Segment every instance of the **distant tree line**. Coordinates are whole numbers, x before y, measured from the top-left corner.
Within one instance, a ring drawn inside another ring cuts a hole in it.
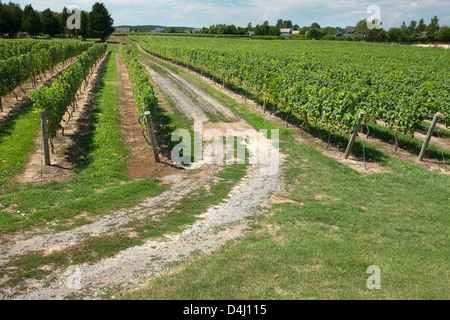
[[[103,41],[114,31],[113,24],[113,20],[103,3],[94,3],[91,12],[81,11],[80,15],[81,29],[69,29],[67,26],[67,21],[75,12],[65,7],[61,12],[54,12],[49,9],[39,12],[34,9],[31,4],[26,6],[22,11],[21,5],[11,2],[4,4],[0,3],[0,34],[6,34],[10,37],[14,37],[20,32],[26,32],[32,37],[36,37],[41,34],[45,34],[51,37],[70,37],[77,38],[80,36],[83,38],[99,38]]]
[[[369,29],[367,25],[367,20],[360,20],[355,27],[355,36],[345,36],[345,29],[340,27],[327,27],[323,28],[316,22],[312,23],[311,26],[307,26],[301,27],[297,24],[294,25],[291,20],[278,19],[276,26],[271,26],[268,21],[254,27],[249,23],[246,28],[223,24],[213,25],[211,27],[202,29],[201,33],[206,34],[228,34],[243,35],[250,31],[254,32],[254,36],[280,36],[280,28],[291,28],[299,32],[298,38],[324,40],[355,40],[378,41],[403,42],[431,42],[435,41],[450,42],[450,27],[446,26],[439,27],[439,19],[435,15],[427,25],[423,18],[418,22],[413,19],[408,26],[404,21],[398,29],[396,27],[386,30],[382,28],[376,29]]]

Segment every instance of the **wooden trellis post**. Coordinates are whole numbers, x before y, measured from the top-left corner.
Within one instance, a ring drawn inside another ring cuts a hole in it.
[[[351,153],[353,146],[358,134],[360,127],[365,115],[364,113],[360,113],[359,118],[358,116],[357,122],[355,126],[354,131],[352,135],[348,145],[346,151],[344,155],[344,159],[348,159]]]
[[[420,161],[422,161],[425,155],[426,151],[427,148],[429,144],[433,133],[437,123],[439,117],[437,113],[436,113],[429,128],[426,138],[424,142],[420,153],[418,159]]]
[[[40,111],[41,129],[42,140],[42,144],[44,155],[45,165],[50,165],[50,157],[48,135],[47,122],[46,113],[45,109],[44,109]]]
[[[156,137],[153,126],[151,113],[148,111],[144,112],[147,128],[149,137],[150,137],[153,154],[155,162],[159,163],[160,162],[157,145],[156,138]]]

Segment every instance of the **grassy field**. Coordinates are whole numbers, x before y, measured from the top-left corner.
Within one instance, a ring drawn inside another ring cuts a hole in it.
[[[253,113],[205,84],[204,88],[228,103],[236,114],[244,118],[256,128],[280,129],[280,149],[289,156],[285,168],[286,192],[280,196],[278,203],[264,209],[254,221],[248,235],[207,256],[197,259],[182,266],[178,272],[151,280],[144,288],[126,294],[124,299],[343,299],[444,299],[448,297],[449,277],[448,233],[449,219],[449,178],[401,161],[379,151],[374,146],[366,145],[367,152],[391,168],[394,173],[372,174],[359,173],[323,155],[312,147],[299,143],[295,138],[296,133],[277,126]],[[366,271],[371,264],[381,268],[381,290],[369,290],[365,284],[370,275]]]

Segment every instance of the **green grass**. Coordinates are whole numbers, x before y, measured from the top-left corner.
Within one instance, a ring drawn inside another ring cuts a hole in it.
[[[448,129],[450,128],[447,128],[447,130],[441,128],[437,126],[436,126],[433,132],[433,136],[438,137],[450,138],[450,132]],[[423,122],[420,127],[420,131],[421,130],[425,132],[428,132],[430,125],[429,123]]]
[[[198,220],[198,215],[202,214],[212,207],[221,203],[227,198],[229,193],[236,184],[243,178],[247,171],[247,165],[240,165],[236,164],[227,166],[216,177],[217,181],[209,186],[209,188],[201,188],[192,192],[181,200],[177,204],[174,208],[170,209],[168,213],[156,220],[151,217],[150,218],[132,222],[125,226],[132,229],[140,235],[142,239],[154,238],[170,233],[179,232],[183,230],[186,226],[191,225]]]
[[[15,118],[0,129],[0,194],[6,193],[9,188],[7,184],[14,176],[22,171],[28,158],[28,153],[35,150],[35,144],[34,139],[37,135],[40,127],[39,114],[35,113],[30,105],[27,109],[26,109]]]
[[[19,285],[22,278],[42,279],[52,273],[49,269],[43,271],[42,266],[51,266],[52,270],[58,268],[66,268],[72,265],[78,265],[84,263],[94,263],[102,259],[111,257],[119,252],[131,247],[142,245],[146,240],[159,237],[170,233],[179,232],[199,219],[198,216],[211,207],[221,203],[226,198],[233,187],[242,179],[246,172],[247,165],[230,165],[217,175],[218,180],[208,188],[204,187],[192,192],[185,197],[172,209],[167,213],[155,220],[153,216],[148,218],[134,221],[122,226],[118,231],[111,235],[88,238],[77,244],[56,252],[46,255],[41,252],[34,252],[14,257],[0,273],[4,276],[8,276],[8,285]],[[128,234],[125,230],[132,230],[132,235]]]
[[[449,277],[448,233],[450,208],[448,198],[450,183],[449,176],[440,175],[401,161],[374,149],[373,158],[382,158],[385,164],[392,169],[394,173],[372,174],[359,173],[323,155],[312,147],[297,142],[292,131],[279,127],[281,152],[289,156],[284,168],[286,183],[285,191],[280,202],[267,209],[254,221],[251,233],[210,254],[185,264],[182,270],[177,273],[152,279],[142,288],[124,295],[123,299],[225,299],[444,299],[448,297]],[[278,127],[224,96],[235,113],[249,122],[257,129],[269,129]],[[381,267],[381,290],[369,290],[365,284],[370,275],[365,272],[371,264]]]
[[[118,109],[117,72],[115,54],[117,46],[111,45],[112,54],[108,59],[93,110],[88,120],[89,125],[87,132],[81,139],[80,145],[84,151],[84,155],[74,170],[76,174],[70,181],[40,185],[24,185],[13,182],[13,176],[23,170],[27,157],[27,152],[32,151],[39,126],[38,117],[31,111],[22,114],[0,133],[0,148],[5,148],[10,151],[2,153],[2,158],[7,157],[6,162],[2,162],[2,170],[0,202],[8,207],[17,204],[12,211],[0,210],[0,229],[2,233],[13,232],[47,224],[52,221],[52,227],[61,230],[75,227],[81,222],[74,222],[73,217],[83,213],[90,215],[97,215],[120,209],[134,206],[145,197],[155,196],[163,192],[167,187],[159,185],[159,181],[151,179],[147,180],[133,181],[127,176],[129,161],[129,152],[122,140],[120,133],[120,114]]]
[[[369,130],[369,134],[375,137],[387,142],[393,145],[395,144],[395,132],[387,127],[372,123],[368,123]],[[398,141],[400,147],[407,150],[412,153],[419,155],[424,142],[423,140],[420,140],[404,134],[398,133]],[[426,155],[429,157],[440,160],[442,160],[442,151],[444,154],[445,159],[450,159],[450,150],[441,150],[441,147],[436,145],[430,144],[427,149]],[[439,129],[440,137],[449,137],[445,134],[448,131]],[[430,125],[424,124],[424,128],[427,132]],[[436,127],[433,135],[437,136],[438,129]],[[363,126],[364,132],[368,132],[367,131]]]

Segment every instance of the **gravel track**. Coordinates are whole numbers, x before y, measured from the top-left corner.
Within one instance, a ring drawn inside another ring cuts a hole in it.
[[[0,255],[0,265],[7,263],[11,257],[22,255],[32,252],[38,252],[43,251],[47,254],[64,249],[77,244],[89,237],[112,234],[122,226],[134,220],[143,218],[165,212],[169,208],[175,205],[179,199],[197,189],[210,183],[214,178],[217,173],[219,168],[215,167],[211,167],[201,173],[202,175],[193,176],[188,180],[182,179],[182,176],[173,176],[167,177],[163,180],[171,180],[176,182],[171,188],[160,195],[149,199],[132,209],[120,211],[104,216],[99,220],[90,224],[81,226],[71,230],[60,232],[56,232],[50,229],[45,229],[40,231],[40,235],[33,236],[28,238],[22,235],[16,235],[8,239],[8,243],[3,243]]]
[[[258,163],[250,164],[246,174],[233,189],[221,204],[208,209],[195,223],[179,234],[166,236],[123,251],[110,258],[91,264],[84,264],[56,271],[43,280],[25,279],[20,285],[27,289],[7,288],[0,292],[0,299],[63,299],[68,296],[74,296],[86,299],[100,299],[105,292],[112,288],[122,291],[135,288],[145,282],[148,278],[172,271],[174,262],[183,262],[194,252],[208,253],[226,244],[226,242],[242,235],[247,226],[248,218],[258,213],[258,209],[265,205],[271,195],[282,190],[282,169],[275,171],[270,162]],[[190,192],[200,187],[212,183],[215,175],[224,167],[202,163],[195,168],[203,170],[200,174],[166,177],[174,183],[169,190],[158,196],[147,200],[133,209],[119,211],[106,216],[93,223],[68,231],[50,234],[42,234],[16,243],[7,248],[3,246],[0,256],[0,264],[6,262],[12,256],[28,252],[60,250],[83,240],[87,235],[92,236],[108,234],[130,221],[163,212],[172,206]],[[167,70],[167,76],[160,75],[147,66],[150,75],[165,94],[172,98],[177,108],[186,115],[197,121],[208,122],[207,113],[225,115],[234,121],[230,126],[234,129],[248,130],[249,125],[234,115],[218,101],[204,93],[197,87],[183,78]],[[262,143],[271,143],[260,133],[259,138]],[[247,145],[251,155],[257,151],[251,146]],[[283,160],[281,154],[280,167]],[[195,96],[192,100],[188,95]]]
[[[161,89],[165,94],[169,96],[179,110],[186,116],[192,119],[200,121],[205,122],[209,120],[209,118],[199,106],[187,95],[183,92],[176,88],[176,87],[170,79],[162,76],[149,67],[150,66],[145,65],[146,69],[153,80]]]
[[[105,259],[92,265],[85,264],[77,266],[59,274],[56,280],[47,286],[36,280],[26,280],[28,289],[27,294],[16,294],[13,299],[61,299],[70,295],[81,295],[86,299],[98,299],[109,288],[115,287],[121,290],[128,290],[140,285],[150,277],[171,271],[171,263],[185,261],[191,253],[200,251],[205,254],[224,245],[228,241],[240,236],[245,229],[247,224],[246,218],[255,214],[258,207],[266,201],[273,192],[280,191],[280,175],[261,175],[258,166],[251,168],[245,178],[230,192],[228,201],[210,209],[205,213],[201,215],[199,220],[191,227],[180,234],[158,241],[150,241],[141,246],[130,248],[111,258]]]

